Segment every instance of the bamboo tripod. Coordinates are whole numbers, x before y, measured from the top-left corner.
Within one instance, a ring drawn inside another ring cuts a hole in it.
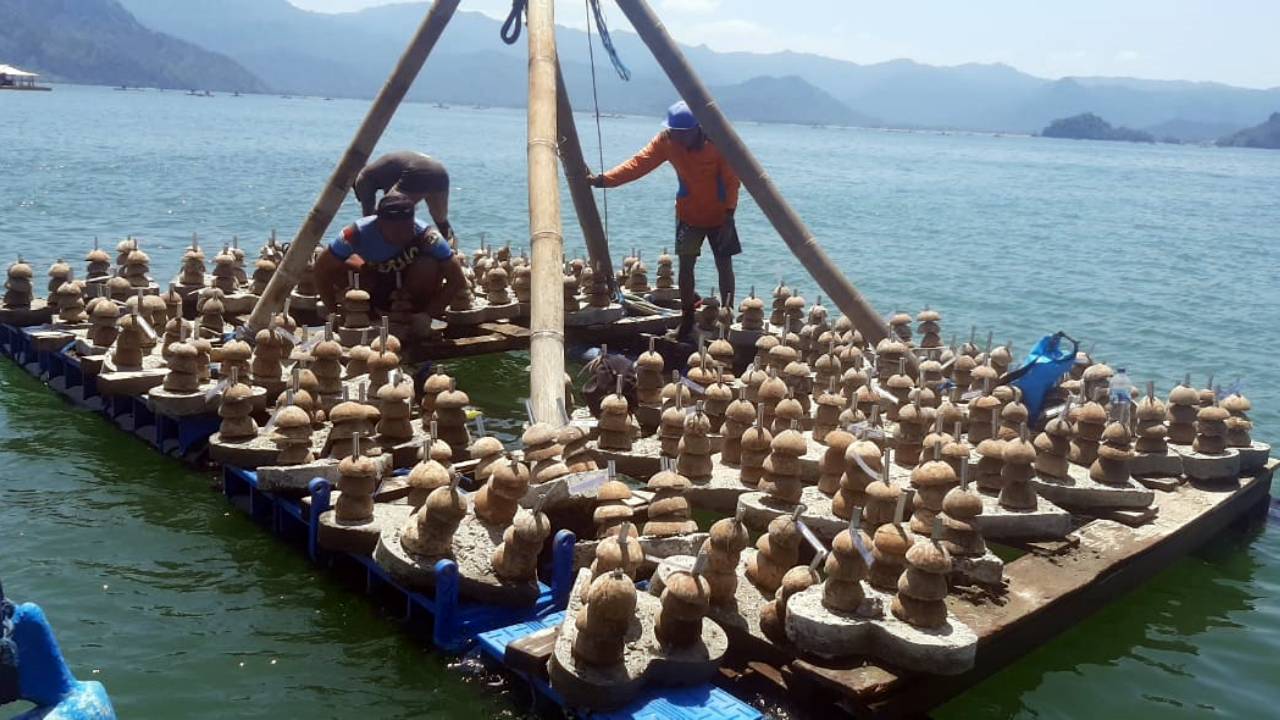
[[[556,53],[553,0],[527,0],[529,56],[528,157],[530,237],[532,271],[530,396],[535,420],[559,425],[564,392],[564,332],[561,270],[563,241],[557,168],[558,154],[593,266],[613,277],[609,250],[592,189],[586,182],[587,171]],[[841,273],[735,131],[645,0],[616,0],[622,10],[698,120],[709,139],[718,147],[785,243],[833,303],[846,315],[872,345],[887,335],[886,325],[871,305]],[[297,283],[321,239],[461,0],[435,0],[317,199],[248,320],[251,331],[264,328]],[[908,354],[907,361],[913,373],[916,359]]]

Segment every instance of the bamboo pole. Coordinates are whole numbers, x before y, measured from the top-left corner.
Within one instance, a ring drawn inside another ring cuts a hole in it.
[[[557,61],[552,0],[529,0],[527,7],[527,26],[529,54],[528,142],[527,150],[531,261],[530,399],[535,421],[560,425],[559,408],[564,398],[564,315],[562,279],[563,245],[557,165],[556,138],[557,130],[556,69]]]
[[[561,162],[579,223],[586,243],[590,263],[594,271],[604,273],[610,288],[616,287],[608,242],[592,188],[587,181],[588,169],[583,154],[563,76],[557,59],[556,67],[557,115],[559,150]]]
[[[292,241],[286,254],[255,306],[248,322],[249,328],[255,330],[265,327],[269,319],[281,306],[302,275],[319,242],[336,215],[360,170],[365,166],[373,150],[459,4],[460,0],[435,0],[391,74],[375,99],[355,135]]]
[[[867,342],[874,344],[887,335],[887,323],[839,270],[818,243],[812,233],[785,199],[721,111],[680,50],[645,0],[617,0],[619,6],[641,38],[649,48],[681,96],[690,107],[705,133],[721,152],[780,236],[823,291],[842,312],[848,316]],[[911,374],[915,374],[916,358],[909,352],[907,359]]]

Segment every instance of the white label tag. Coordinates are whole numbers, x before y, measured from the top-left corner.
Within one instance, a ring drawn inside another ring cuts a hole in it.
[[[864,473],[869,477],[874,479],[879,477],[880,473],[879,471],[872,469],[858,453],[853,453],[853,455],[855,462]]]
[[[899,404],[898,399],[886,390],[882,389],[879,384],[871,381],[870,386],[877,395],[895,405]]]
[[[802,535],[808,543],[818,555],[822,555],[827,550],[825,546],[822,542],[802,520],[797,520],[796,524]]]
[[[865,564],[869,566],[873,563],[873,556],[871,552],[866,546],[862,538],[862,533],[857,528],[849,530],[851,537],[855,547],[862,557]]]
[[[698,384],[685,377],[681,379],[681,383],[688,388],[695,394],[700,395],[705,394],[705,387]]]
[[[568,493],[572,496],[582,496],[596,492],[604,484],[609,480],[609,474],[607,470],[595,470],[580,475],[568,483]]]
[[[969,402],[983,395],[983,390],[971,390],[964,393],[959,397],[962,402]]]
[[[206,402],[212,401],[216,397],[222,394],[230,384],[229,378],[223,378],[205,393],[205,398]]]
[[[273,412],[267,423],[263,429],[264,434],[271,434],[279,416],[286,405],[280,405]]]
[[[155,330],[146,318],[143,315],[139,314],[134,317],[139,326],[150,340],[154,341],[158,337]]]

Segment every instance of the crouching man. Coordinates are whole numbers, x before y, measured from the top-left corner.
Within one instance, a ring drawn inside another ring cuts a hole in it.
[[[374,313],[383,315],[389,310],[391,295],[397,286],[397,274],[413,305],[414,312],[427,312],[433,317],[442,317],[451,300],[466,284],[461,266],[448,243],[437,229],[415,218],[413,199],[393,191],[382,197],[374,214],[360,219],[345,227],[316,260],[314,267],[318,289],[325,306],[331,310],[341,308],[341,299],[350,285],[350,273],[359,275],[359,287],[369,293]]]

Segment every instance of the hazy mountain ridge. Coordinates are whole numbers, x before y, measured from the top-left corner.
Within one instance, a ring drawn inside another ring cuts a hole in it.
[[[1221,138],[1217,144],[1221,146],[1241,147],[1267,149],[1280,149],[1280,111],[1270,115],[1267,121],[1253,127],[1247,128],[1228,136]]]
[[[864,65],[803,53],[718,53],[704,46],[684,46],[685,52],[706,83],[717,90],[745,85],[766,94],[753,103],[746,97],[734,107],[737,119],[832,124],[866,124],[1035,133],[1055,119],[1093,111],[1122,126],[1167,128],[1162,134],[1203,142],[1207,126],[1222,131],[1244,128],[1280,109],[1280,88],[1253,90],[1214,83],[1098,77],[1042,79],[1002,64],[969,64],[939,68],[904,59]],[[425,11],[426,3],[401,3],[334,15],[303,11],[282,0],[205,0],[197,5],[166,0],[122,0],[144,24],[234,57],[277,89],[290,93],[370,98],[380,86]],[[498,39],[499,21],[476,12],[457,12],[410,96],[414,99],[522,107],[527,91],[524,41],[508,47]],[[598,43],[596,55],[601,107],[604,111],[656,114],[676,95],[647,49],[618,12],[609,12],[615,43],[624,63],[633,71],[633,81],[624,84],[614,74]],[[585,32],[559,27],[557,35],[566,81],[578,108],[586,108],[591,98]],[[796,100],[783,109],[785,96]]]
[[[94,84],[126,84],[178,89],[208,89],[226,91],[259,92],[268,89],[264,83],[233,60],[180,39],[144,27],[116,0],[0,0],[0,60],[41,73],[48,79]]]

